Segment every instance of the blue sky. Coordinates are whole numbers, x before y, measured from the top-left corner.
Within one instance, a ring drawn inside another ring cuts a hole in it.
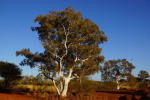
[[[147,70],[150,74],[150,0],[0,0],[0,56],[0,60],[14,63],[18,65],[23,58],[24,57],[16,57],[15,52],[20,50],[24,48],[30,48],[32,52],[36,52],[36,51],[40,52],[43,50],[39,40],[36,32],[32,32],[31,29],[32,26],[38,25],[32,21],[40,14],[44,15],[48,13],[52,10],[60,11],[64,9],[70,5],[72,5],[76,11],[80,11],[84,18],[89,18],[100,27],[100,30],[104,31],[108,37],[108,41],[101,45],[100,46],[103,50],[101,54],[105,56],[105,60],[120,59],[126,58],[130,62],[137,67],[132,71],[136,77],[140,70]],[[35,75],[38,73],[37,69],[31,69],[27,66],[20,66],[23,70],[23,75]],[[100,80],[100,73],[99,73],[92,76],[92,79],[96,80]]]

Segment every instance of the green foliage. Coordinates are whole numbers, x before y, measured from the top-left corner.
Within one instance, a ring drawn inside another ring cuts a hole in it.
[[[119,59],[117,60],[110,60],[105,62],[103,67],[101,71],[102,73],[102,75],[101,76],[103,81],[118,81],[124,78],[127,78],[129,74],[130,76],[133,68],[134,70],[135,66],[131,63],[129,62],[125,59]]]
[[[96,87],[97,87],[97,90],[116,90],[117,85],[116,82],[108,81],[110,82],[99,82]]]
[[[5,88],[10,87],[11,83],[12,82],[16,80],[22,79],[21,78],[21,72],[22,70],[16,65],[15,64],[6,62],[0,61],[0,77],[2,77],[4,81],[4,86],[7,87]]]
[[[77,79],[72,81],[71,82],[69,85],[69,92],[70,92],[74,95],[85,95],[86,94],[95,92],[97,88],[96,85],[97,82],[87,79],[89,78],[84,77],[83,79],[82,77],[82,82],[81,82],[78,80]]]
[[[38,66],[39,70],[45,77],[50,79],[54,82],[66,83],[65,82],[67,78],[70,82],[70,80],[77,77],[77,76],[81,76],[94,74],[94,73],[99,71],[101,68],[100,64],[104,61],[104,56],[100,55],[102,50],[99,45],[106,41],[107,41],[107,37],[105,35],[103,31],[100,31],[99,27],[93,22],[89,19],[87,19],[83,18],[81,12],[77,12],[71,7],[69,7],[64,10],[60,11],[53,11],[48,14],[44,15],[39,15],[35,20],[35,22],[39,23],[39,26],[33,27],[32,28],[33,31],[37,31],[40,40],[44,49],[44,53],[33,53],[28,49],[24,49],[15,53],[18,55],[25,56],[25,58],[21,63],[21,65],[29,65],[30,67],[34,67]],[[65,84],[63,84],[63,90],[64,89]]]
[[[49,86],[53,86],[53,82],[51,81],[45,81],[44,80],[43,85]]]
[[[4,80],[0,80],[0,87],[4,85]]]
[[[137,81],[136,77],[132,76],[134,75],[129,74],[127,77],[127,81],[128,85],[130,88],[130,89],[134,89],[137,88]]]
[[[18,93],[25,92],[25,93],[30,92],[30,88],[26,88],[28,87],[21,85],[19,86],[14,86],[12,89],[14,93]]]
[[[147,71],[141,70],[140,72],[139,70],[138,78],[142,80],[140,81],[146,81],[146,78],[149,78],[149,73]]]
[[[35,20],[35,22],[38,22],[40,26],[36,27],[32,27],[32,31],[37,31],[39,36],[39,40],[41,41],[43,46],[45,50],[44,53],[40,53],[36,52],[35,54],[31,53],[29,49],[25,49],[16,52],[17,55],[21,55],[26,57],[21,63],[21,65],[28,65],[31,67],[39,66],[40,71],[47,77],[51,79],[53,78],[60,69],[63,65],[63,69],[64,73],[68,73],[70,67],[74,69],[74,73],[78,71],[81,75],[81,72],[85,74],[92,74],[101,69],[100,62],[101,64],[104,60],[104,56],[100,56],[101,50],[101,48],[99,48],[99,44],[103,43],[103,42],[107,41],[107,37],[105,36],[104,32],[100,31],[98,26],[90,20],[88,19],[84,19],[81,14],[80,12],[76,12],[75,10],[70,7],[69,7],[65,9],[66,10],[55,12],[57,11],[52,11],[52,12],[46,15],[39,15]]]
[[[148,82],[139,82],[138,87],[140,89],[144,89],[148,88]]]
[[[19,86],[20,85],[24,85],[25,87],[25,85],[30,86],[28,85],[42,86],[53,86],[53,82],[51,80],[45,79],[44,78],[44,77],[39,74],[36,76],[32,76],[34,75],[27,76],[29,75],[22,76],[22,79],[18,81]]]
[[[102,82],[94,81],[84,77],[83,79],[82,77],[82,81],[81,84],[79,80],[74,80],[70,82],[69,86],[69,90],[68,91],[74,95],[77,96],[82,96],[90,93],[94,93],[95,91],[102,90],[116,90],[117,85],[116,82],[111,82],[113,81],[109,82]]]

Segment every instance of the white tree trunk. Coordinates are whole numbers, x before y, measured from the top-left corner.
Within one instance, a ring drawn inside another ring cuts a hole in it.
[[[53,80],[54,87],[56,88],[58,95],[60,95],[60,91],[56,85],[55,81]]]
[[[117,85],[117,90],[121,89],[120,88],[120,85]]]
[[[60,86],[56,86],[55,81],[53,81],[53,83],[57,91],[58,95],[63,96],[61,97],[66,97],[67,96],[68,86],[69,83],[71,79],[72,78],[68,77],[64,79],[64,82],[61,82],[60,85],[61,85],[59,89],[58,87]]]
[[[67,96],[68,84],[70,82],[73,70],[71,67],[69,71],[68,77],[64,78],[64,82],[65,80],[63,90],[61,93],[61,96],[64,97],[66,97]]]
[[[68,77],[65,81],[62,93],[61,94],[62,97],[66,97],[67,95],[68,88],[68,84],[70,81],[70,79]]]
[[[63,80],[64,81],[60,82],[60,84],[61,85],[59,89],[57,85],[56,87],[55,81],[53,81],[55,87],[58,93],[58,95],[63,96],[61,97],[66,97],[67,96],[68,86],[69,83],[71,79],[75,78],[70,76],[72,76],[73,69],[71,67],[70,69],[67,77],[62,74],[60,70],[59,75],[59,76],[63,78]]]
[[[120,88],[119,82],[117,81],[116,80],[117,84],[117,90],[121,89]]]

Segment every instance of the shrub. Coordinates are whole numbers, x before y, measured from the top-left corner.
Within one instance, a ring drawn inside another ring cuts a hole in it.
[[[145,94],[149,92],[144,89],[139,89],[141,90],[136,91],[136,93]]]
[[[2,80],[0,80],[0,87],[3,87],[4,81]]]
[[[51,81],[45,81],[44,80],[43,85],[52,86],[53,86],[53,82]]]
[[[96,86],[96,82],[88,79],[83,79],[81,83],[77,80],[75,80],[71,82],[70,82],[68,91],[72,93],[74,95],[78,95],[79,96],[94,92],[95,92],[95,91],[97,87]]]
[[[12,92],[20,93],[21,92],[26,92],[26,93],[30,91],[30,88],[27,87],[22,85],[18,85],[20,86],[15,86],[12,88]]]
[[[140,84],[139,82],[138,88],[140,89],[144,89],[148,88],[148,83],[146,82],[141,82]]]
[[[110,82],[112,81],[108,82],[99,82],[99,84],[97,84],[97,90],[116,90],[117,85],[116,82]]]

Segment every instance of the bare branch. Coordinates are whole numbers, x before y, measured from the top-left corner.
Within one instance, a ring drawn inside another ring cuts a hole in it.
[[[70,78],[71,79],[78,78],[79,76],[77,74],[73,74],[75,75]]]
[[[59,65],[60,68],[58,74],[61,76],[59,77],[65,78],[65,77],[62,73],[62,62],[63,58],[67,55],[68,51],[67,44],[68,38],[68,34],[67,34],[65,26],[62,24],[61,24],[65,33],[65,37],[66,35],[64,45],[65,49],[65,53],[60,57],[58,58],[60,58]]]
[[[65,33],[65,35],[66,35],[64,44],[66,51],[62,57],[60,58],[62,59],[67,55],[68,51],[67,44],[68,40],[68,36],[65,26],[62,24],[61,24]]]
[[[51,52],[50,52],[54,57],[55,55],[55,57],[60,59],[61,58],[57,55]]]
[[[59,65],[60,69],[59,67],[59,73],[58,71],[59,76],[63,78],[64,76],[62,73],[62,59],[60,59]]]
[[[69,71],[68,77],[66,78],[70,78],[72,74],[73,70],[74,69],[70,68]]]
[[[68,46],[69,49],[70,47],[73,43],[70,43]]]
[[[87,57],[89,58],[84,59],[80,60],[82,59],[78,59],[76,56],[75,62],[78,61],[84,62],[90,58],[92,56]]]
[[[56,85],[56,83],[54,79],[53,81],[54,87],[55,87],[59,95],[60,95],[60,91]]]

